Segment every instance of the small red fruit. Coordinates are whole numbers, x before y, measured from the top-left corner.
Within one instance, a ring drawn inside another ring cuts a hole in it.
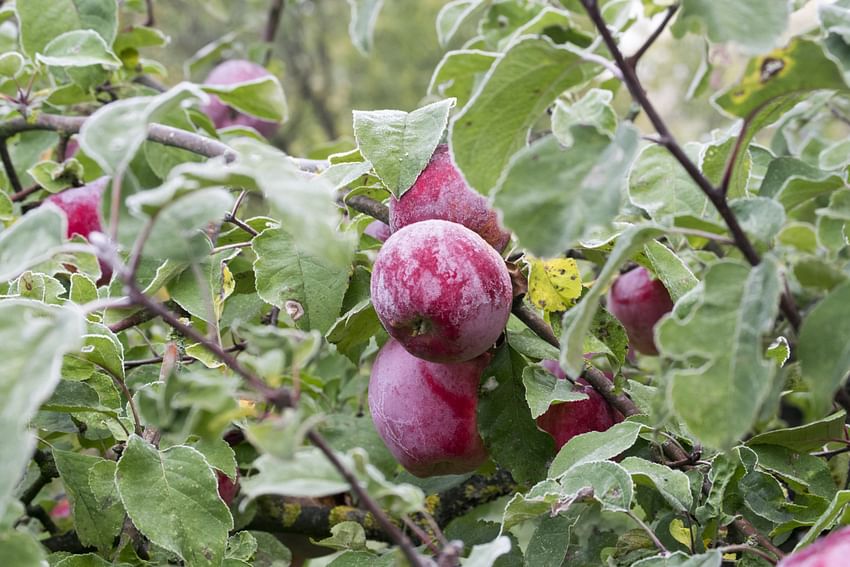
[[[59,193],[49,196],[45,201],[55,205],[65,213],[68,223],[66,236],[70,238],[77,234],[88,239],[91,233],[102,231],[100,214],[103,194],[108,181],[108,177],[102,177],[81,187],[68,189]],[[112,274],[112,267],[103,261],[99,261],[102,275],[98,281],[98,285],[110,281]]]
[[[501,334],[510,315],[512,296],[511,280],[504,262],[497,252],[475,233],[461,225],[441,220],[429,220],[409,225],[391,235],[377,255],[371,280],[371,298],[379,318],[390,335],[397,340],[414,356],[436,362],[462,362],[478,357],[490,348]]]
[[[673,304],[668,291],[660,280],[652,279],[650,272],[641,266],[617,277],[608,294],[607,309],[618,319],[625,329],[632,347],[643,354],[657,355],[658,351],[654,341],[653,328],[660,318],[672,310]]]
[[[574,391],[585,393],[589,397],[584,400],[554,404],[542,415],[537,418],[537,425],[553,437],[556,444],[556,449],[559,449],[575,436],[593,431],[605,431],[623,419],[622,415],[610,406],[602,396],[583,379],[579,379],[573,388]],[[561,380],[565,380],[566,376],[556,361],[552,360],[543,360],[540,365]],[[609,379],[614,378],[606,372]]]
[[[439,219],[461,224],[478,234],[500,253],[510,240],[510,233],[501,227],[496,212],[490,207],[486,198],[468,186],[460,173],[452,162],[447,145],[439,145],[428,163],[411,188],[398,199],[391,197],[389,206],[390,214],[390,228],[394,232],[405,226],[418,222],[431,219]]]
[[[268,139],[273,136],[279,127],[278,123],[266,121],[239,112],[223,103],[217,96],[210,95],[210,100],[204,105],[203,110],[211,119],[218,129],[233,126],[246,126],[254,129]],[[215,67],[206,78],[205,85],[230,85],[254,80],[272,75],[263,67],[248,60],[230,60],[222,63]]]
[[[236,479],[232,479],[219,470],[215,470],[218,484],[218,493],[221,498],[228,507],[231,505],[239,491],[240,487],[239,482],[239,473],[237,473]]]
[[[368,394],[369,406],[374,425],[390,451],[404,468],[418,477],[451,474],[460,474],[473,471],[486,461],[487,453],[477,429],[477,414],[478,388],[481,376],[489,361],[488,355],[458,364],[444,364],[425,361],[409,354],[399,342],[389,339],[379,352],[373,365]]]
[[[798,552],[790,554],[780,561],[777,567],[837,567],[847,565],[850,560],[850,527],[845,527],[835,531],[820,539]]]

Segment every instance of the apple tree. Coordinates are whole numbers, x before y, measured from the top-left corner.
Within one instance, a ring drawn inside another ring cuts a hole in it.
[[[850,443],[846,422],[850,401],[850,186],[850,0],[450,0],[431,22],[445,50],[416,109],[351,108],[352,141],[290,156],[275,145],[277,131],[310,90],[284,92],[280,76],[292,70],[275,55],[279,25],[299,1],[264,1],[262,32],[241,27],[182,62],[157,24],[155,0],[15,0],[0,5],[0,564],[21,567],[374,565],[742,567],[844,564],[850,542]],[[662,42],[674,53],[685,44],[704,46],[688,95],[717,126],[683,140],[647,82],[647,65]],[[382,57],[372,46],[382,1],[350,0],[349,44],[364,57]],[[184,66],[184,81],[165,70]]]

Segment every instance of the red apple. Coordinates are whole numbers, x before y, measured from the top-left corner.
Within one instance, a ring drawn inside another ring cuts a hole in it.
[[[215,470],[218,484],[218,490],[219,496],[229,508],[239,491],[239,477],[238,470],[236,479],[232,479],[219,470]]]
[[[847,565],[850,557],[850,527],[845,527],[835,531],[820,539],[798,552],[790,554],[780,561],[777,567],[836,567]]]
[[[575,436],[593,431],[604,431],[623,419],[622,415],[609,405],[603,397],[583,379],[579,379],[572,390],[587,394],[588,398],[584,400],[554,404],[542,415],[537,418],[536,422],[541,429],[548,432],[554,439],[558,450]],[[566,379],[566,375],[555,360],[543,360],[540,365],[553,374],[560,380]],[[612,375],[605,373],[609,379],[613,379]]]
[[[390,216],[390,228],[394,232],[405,226],[418,222],[431,219],[440,219],[461,224],[478,234],[498,251],[502,251],[510,240],[510,233],[501,227],[496,212],[490,207],[486,198],[468,186],[460,173],[452,162],[447,145],[440,145],[436,149],[429,163],[421,173],[411,188],[398,199],[391,197],[389,206]]]
[[[438,220],[429,220],[407,226],[392,234],[377,255],[371,280],[371,298],[379,318],[390,335],[396,339],[414,356],[436,362],[460,362],[473,359],[488,350],[500,336],[509,318],[512,299],[511,281],[504,262],[497,252],[475,233],[459,224]]]
[[[67,233],[68,238],[79,235],[87,239],[92,232],[102,232],[100,213],[103,193],[108,183],[108,177],[102,177],[81,187],[68,189],[48,197],[45,201],[55,205],[64,212],[68,222]],[[111,266],[102,261],[99,262],[102,274],[98,281],[98,285],[108,282],[111,278],[112,272]]]
[[[71,513],[71,508],[69,500],[67,496],[63,496],[55,505],[50,511],[49,514],[50,517],[55,520],[59,520],[64,519],[70,517]]]
[[[618,319],[625,329],[632,347],[643,354],[657,355],[658,351],[654,341],[653,329],[658,320],[673,309],[673,303],[667,290],[661,281],[653,278],[647,269],[639,267],[617,277],[608,294],[607,306],[609,311]]]
[[[274,122],[265,121],[258,118],[241,113],[223,103],[217,96],[210,95],[210,99],[203,107],[203,111],[210,117],[217,128],[223,128],[233,126],[246,126],[254,129],[267,138],[272,137],[277,131],[279,124]],[[254,80],[272,75],[263,67],[248,60],[230,60],[222,63],[215,67],[206,78],[205,85],[231,85]]]
[[[369,406],[376,429],[393,455],[411,474],[421,477],[472,472],[487,460],[487,453],[477,429],[477,392],[482,373],[489,361],[488,354],[464,363],[446,364],[430,362],[414,357],[398,342],[391,338],[380,350],[372,368],[368,394]]]
[[[364,231],[365,234],[381,242],[385,242],[391,234],[390,228],[387,224],[377,220],[375,220],[368,225]]]

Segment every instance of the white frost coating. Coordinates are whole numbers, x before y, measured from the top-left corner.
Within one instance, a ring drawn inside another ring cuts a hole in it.
[[[512,292],[509,276],[500,255],[477,234],[458,224],[437,220],[429,220],[407,226],[393,234],[384,245],[376,261],[372,277],[372,301],[381,320],[387,327],[406,327],[417,317],[442,327],[442,333],[455,334],[453,341],[463,336],[466,342],[472,341],[467,358],[477,356],[492,344],[501,332],[509,315]]]

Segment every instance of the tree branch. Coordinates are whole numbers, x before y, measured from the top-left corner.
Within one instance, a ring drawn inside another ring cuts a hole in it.
[[[633,97],[645,111],[650,121],[660,136],[659,142],[667,148],[712,203],[725,222],[737,247],[752,266],[759,265],[761,258],[744,231],[730,207],[721,189],[715,187],[702,173],[697,166],[684,152],[649,99],[637,75],[634,67],[626,60],[606,24],[600,11],[596,0],[581,0],[589,16],[594,23],[609,51],[623,74],[623,81]],[[792,296],[786,290],[782,295],[780,304],[782,311],[793,328],[798,332],[801,324],[801,316]]]
[[[662,21],[639,49],[625,60],[633,69],[637,67],[639,60],[654,43],[662,33],[679,8],[679,4],[677,3],[668,7],[665,15]]]
[[[264,59],[264,65],[267,65],[270,59],[272,51],[272,47],[278,30],[284,6],[284,0],[272,0],[270,6],[265,29],[263,35],[263,41],[268,44],[266,53]]]
[[[15,195],[18,195],[24,192],[14,167],[7,145],[6,140],[2,139],[0,142],[0,155],[6,174],[6,176]]]
[[[152,0],[146,0],[147,17],[144,23],[145,26],[150,27],[155,26],[155,22],[154,1]]]
[[[374,199],[361,195],[357,195],[347,198],[343,196],[342,202],[351,208],[374,218],[389,225],[389,208],[382,203]]]
[[[44,487],[59,475],[55,462],[51,453],[37,449],[34,454],[33,459],[36,463],[39,469],[39,477],[21,494],[20,499],[26,506],[30,505],[33,500]]]

